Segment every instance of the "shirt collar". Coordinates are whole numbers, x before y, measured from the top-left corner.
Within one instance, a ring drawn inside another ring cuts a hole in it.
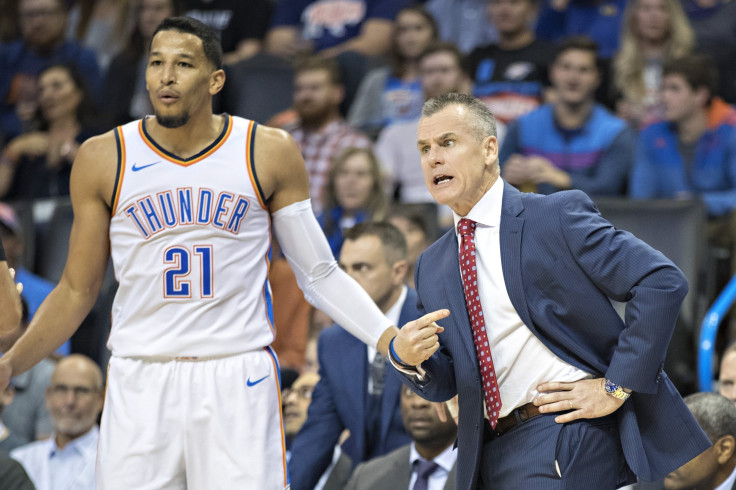
[[[453,444],[450,444],[445,450],[432,460],[448,473],[450,472],[455,464],[457,456],[457,451]],[[421,460],[423,459],[416,450],[415,444],[412,440],[410,447],[410,465],[413,467],[415,461]]]
[[[399,325],[399,321],[401,310],[407,295],[408,286],[402,285],[402,289],[400,295],[397,300],[387,311],[384,315],[395,325]]]
[[[99,431],[97,425],[94,425],[87,433],[71,441],[62,449],[59,449],[55,441],[55,434],[50,438],[49,457],[53,457],[57,452],[64,451],[74,451],[86,457],[94,457],[97,450],[98,437]]]
[[[469,219],[481,225],[489,227],[498,227],[500,224],[504,185],[503,179],[499,176],[491,187],[481,198],[469,212],[466,216],[461,216],[453,211],[453,216],[455,228],[457,234],[457,225],[461,218],[465,218]]]

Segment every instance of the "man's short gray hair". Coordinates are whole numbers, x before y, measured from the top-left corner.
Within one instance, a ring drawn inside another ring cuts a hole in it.
[[[684,400],[703,430],[713,443],[723,436],[729,435],[736,438],[736,405],[726,398],[717,393],[705,392],[688,395]]]
[[[450,105],[458,104],[464,107],[474,116],[470,122],[474,134],[477,140],[481,141],[489,136],[497,137],[495,117],[487,105],[478,99],[470,95],[455,93],[448,93],[430,99],[425,102],[422,109],[422,117],[430,117]]]

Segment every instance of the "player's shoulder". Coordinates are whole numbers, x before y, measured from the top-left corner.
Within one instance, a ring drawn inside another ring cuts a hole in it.
[[[271,149],[278,150],[283,148],[295,146],[296,144],[291,135],[286,131],[282,129],[259,124],[256,130],[256,144],[264,145],[266,149]]]
[[[117,159],[118,147],[115,128],[102,134],[89,138],[82,143],[77,154],[78,158],[93,158],[97,159],[101,158],[105,158],[109,156],[113,156]]]

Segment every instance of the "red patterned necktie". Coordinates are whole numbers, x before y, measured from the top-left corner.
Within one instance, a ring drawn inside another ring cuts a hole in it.
[[[498,419],[501,406],[500,395],[485,326],[485,322],[479,295],[474,238],[475,236],[476,222],[463,218],[458,222],[457,229],[461,236],[459,258],[467,309],[471,325],[482,377],[485,404],[491,427],[495,428]]]

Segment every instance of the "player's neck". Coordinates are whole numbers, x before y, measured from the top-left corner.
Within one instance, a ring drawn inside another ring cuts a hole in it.
[[[215,115],[210,112],[199,116],[192,116],[188,122],[182,126],[175,128],[167,128],[158,123],[155,117],[147,118],[144,123],[149,134],[157,143],[169,152],[181,158],[188,158],[198,153],[214,141],[221,134],[225,121],[225,116]]]

